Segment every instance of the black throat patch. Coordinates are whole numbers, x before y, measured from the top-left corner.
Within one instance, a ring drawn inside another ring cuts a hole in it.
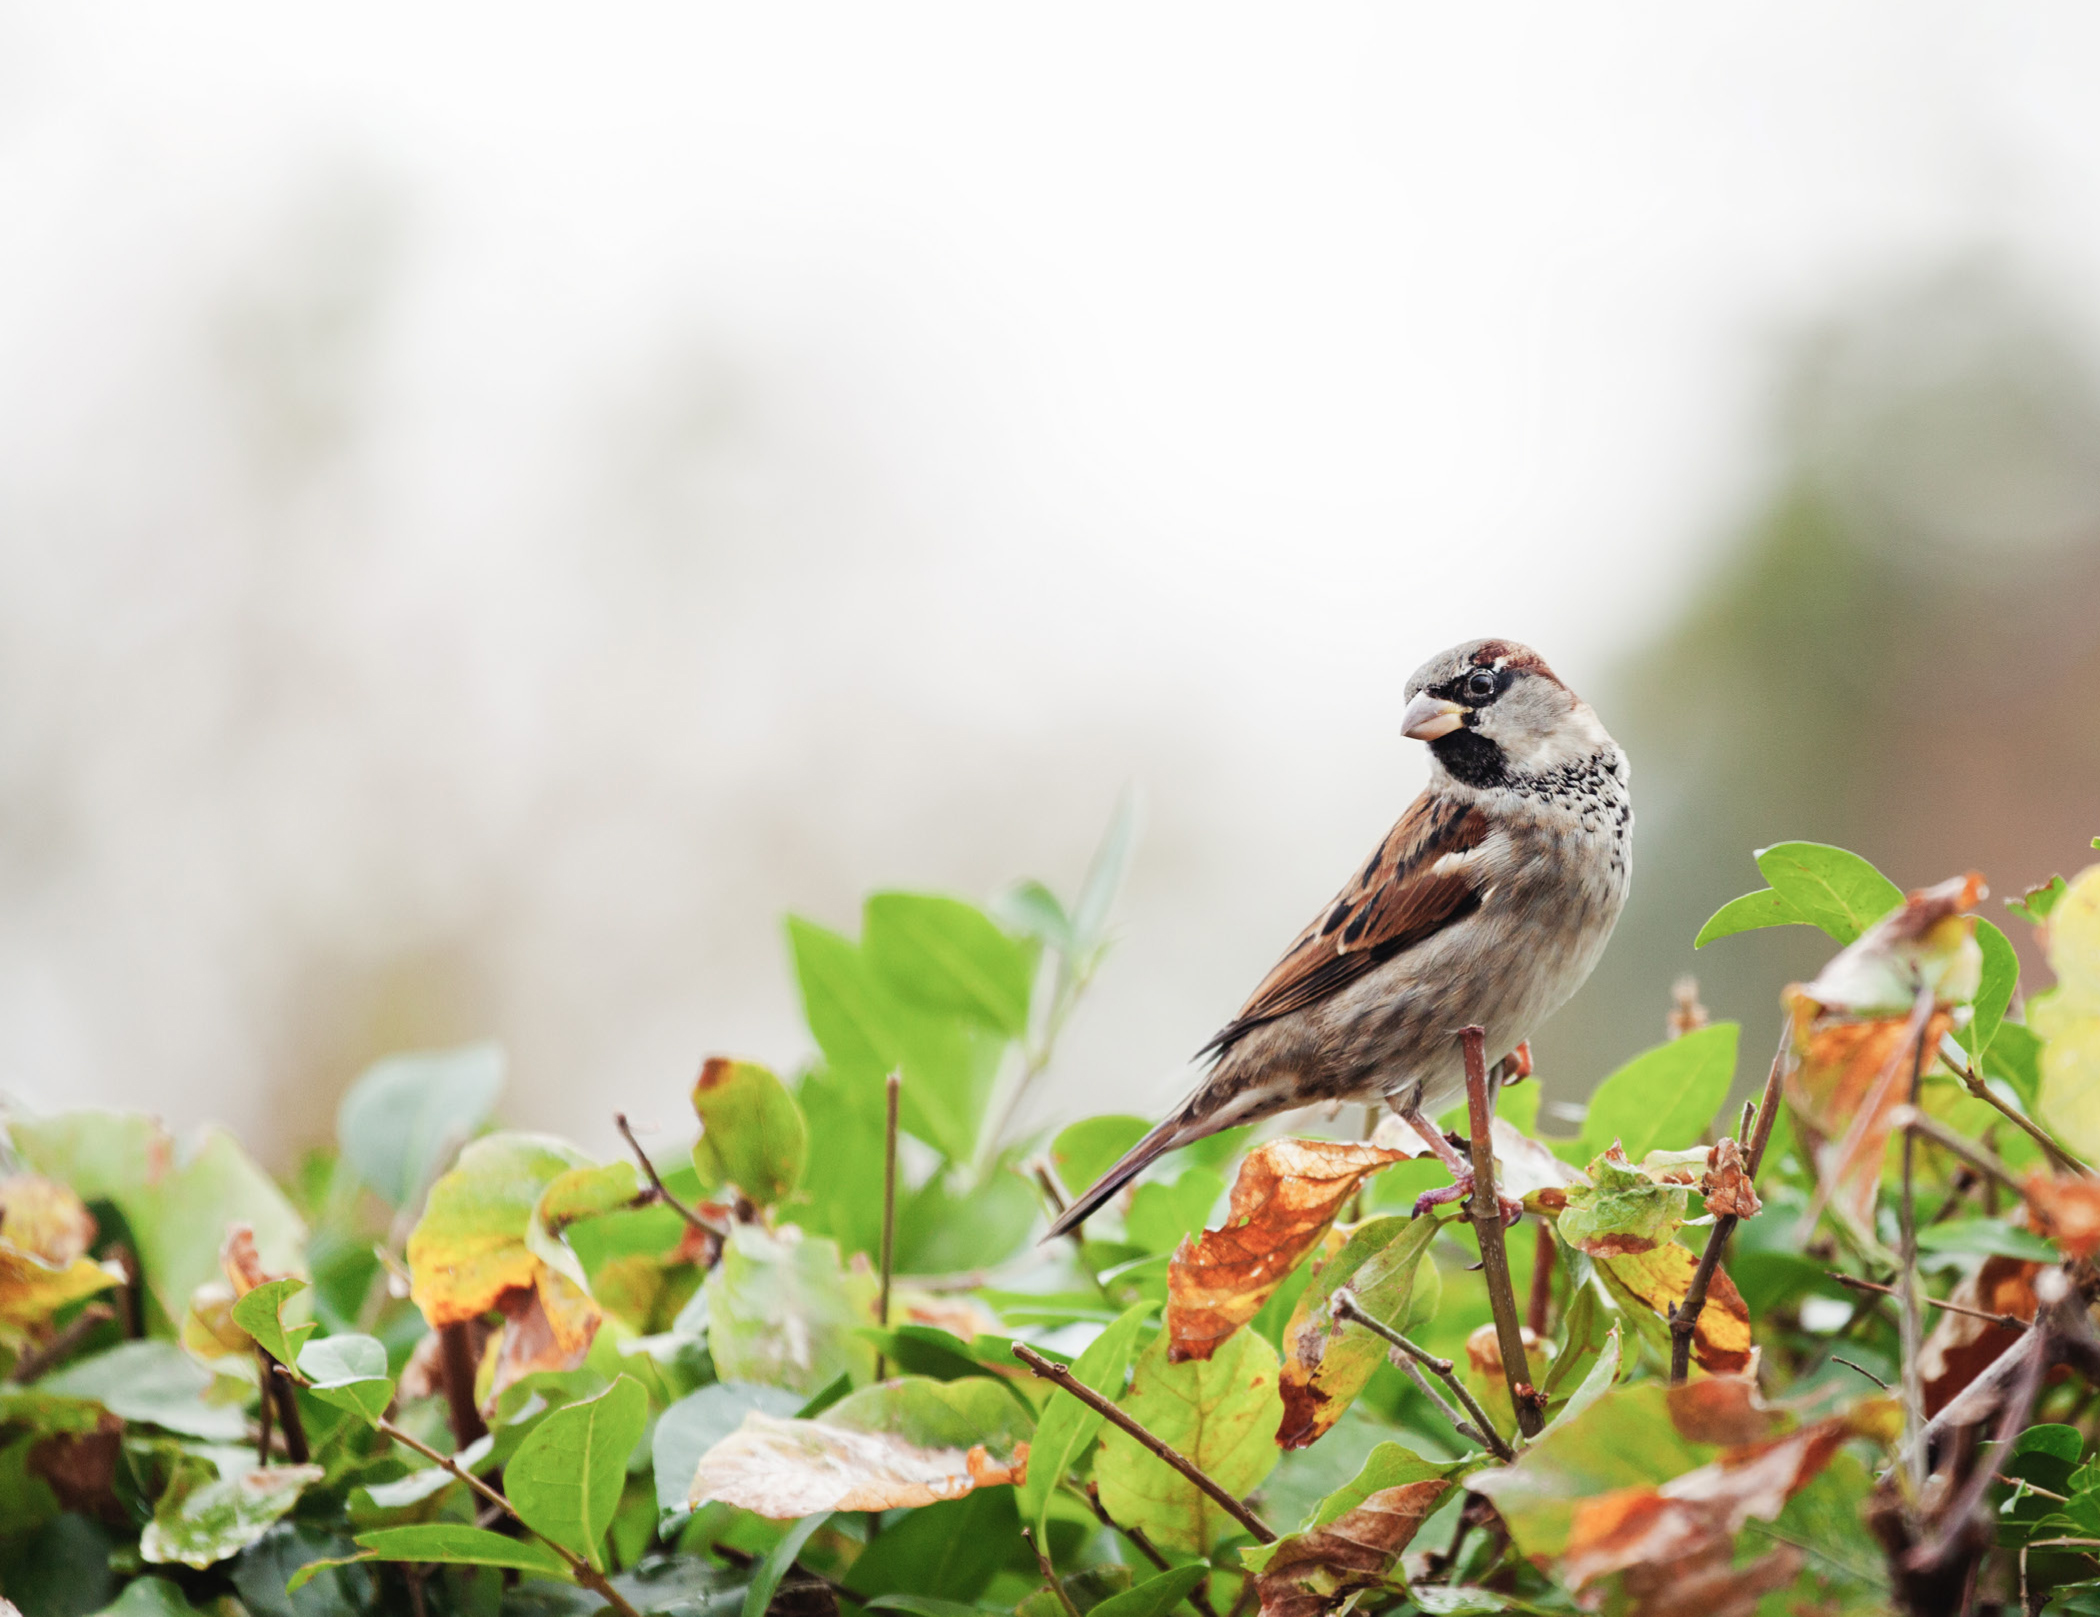
[[[1431,742],[1431,748],[1447,771],[1456,780],[1478,790],[1511,784],[1506,755],[1498,744],[1468,728],[1461,727]]]

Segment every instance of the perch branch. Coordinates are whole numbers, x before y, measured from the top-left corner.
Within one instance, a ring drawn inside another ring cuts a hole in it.
[[[1484,1052],[1485,1029],[1475,1024],[1461,1031],[1466,1078],[1473,1177],[1472,1216],[1503,1363],[1518,1426],[1525,1438],[1536,1437],[1543,1428],[1543,1397],[1533,1387],[1508,1261],[1502,1213],[1494,1175],[1492,1127],[1493,1104]]]
[[[1334,1316],[1364,1326],[1413,1361],[1429,1370],[1448,1386],[1471,1418],[1471,1427],[1446,1406],[1446,1412],[1463,1435],[1474,1437],[1505,1463],[1514,1459],[1514,1451],[1500,1434],[1488,1414],[1454,1372],[1453,1361],[1430,1354],[1396,1330],[1366,1313],[1353,1295],[1345,1289],[1337,1294],[1333,1308]]]
[[[708,1235],[719,1241],[729,1233],[726,1228],[708,1220],[669,1191],[650,1158],[638,1140],[624,1112],[615,1112],[614,1119],[617,1129],[626,1140],[649,1182],[653,1198],[672,1209],[692,1228]]]

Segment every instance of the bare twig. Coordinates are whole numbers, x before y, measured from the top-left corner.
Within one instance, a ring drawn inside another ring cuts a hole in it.
[[[1557,1242],[1550,1221],[1541,1219],[1538,1226],[1525,1323],[1535,1337],[1543,1341],[1547,1338],[1553,1288],[1552,1283],[1556,1256]]]
[[[487,1434],[487,1428],[477,1406],[474,1395],[476,1368],[468,1322],[460,1321],[440,1327],[440,1374],[456,1448],[463,1449]]]
[[[258,1418],[257,1461],[258,1468],[268,1468],[273,1432],[273,1416],[275,1405],[274,1387],[272,1385],[274,1360],[258,1342],[253,1349],[260,1377],[260,1392]]]
[[[880,1275],[877,1313],[879,1326],[886,1331],[889,1325],[891,1289],[894,1255],[897,1177],[897,1159],[901,1074],[893,1071],[886,1079],[886,1111],[883,1197],[879,1260]],[[884,1380],[886,1365],[884,1357],[877,1355],[874,1380]]]
[[[1153,1434],[1119,1407],[1077,1379],[1070,1370],[1047,1359],[1026,1344],[1016,1343],[1011,1351],[1036,1375],[1057,1385],[1130,1436],[1217,1503],[1261,1543],[1274,1543],[1278,1536],[1240,1500],[1184,1456]]]
[[[692,1228],[719,1240],[726,1238],[729,1232],[727,1228],[704,1217],[669,1191],[650,1158],[638,1140],[624,1111],[613,1114],[616,1127],[628,1143],[649,1182],[653,1199],[672,1209]]]
[[[1891,1127],[1922,1135],[1964,1161],[1980,1173],[2020,1193],[2021,1183],[2013,1168],[1979,1142],[1971,1140],[1950,1129],[1937,1119],[1909,1104],[1892,1110],[1889,1118]]]
[[[1994,1466],[1978,1463],[1956,1496],[1939,1511],[1937,1530],[1931,1538],[1909,1550],[1906,1560],[1911,1570],[1928,1571],[1943,1565],[1967,1544],[1973,1544],[1979,1525],[1976,1518],[1986,1490],[1998,1478]],[[2027,1362],[2013,1390],[2007,1396],[1995,1436],[1996,1452],[2005,1454],[2029,1420],[2049,1358],[2047,1337],[2050,1309],[2046,1306],[2036,1319],[2043,1335],[2037,1351]],[[1923,1466],[1924,1446],[1921,1442],[1913,1447],[1914,1465]]]
[[[1921,1295],[1920,1301],[1927,1306],[1970,1317],[2016,1331],[2026,1330],[2030,1322],[2008,1313],[1992,1313],[1950,1300]],[[1893,1297],[1897,1295],[1896,1288],[1837,1271],[1825,1271],[1829,1278],[1851,1290]]]
[[[71,1354],[87,1336],[100,1326],[116,1318],[116,1311],[105,1303],[91,1303],[63,1329],[41,1346],[27,1350],[19,1357],[5,1379],[12,1384],[24,1385],[34,1382]]]
[[[1846,1366],[1867,1379],[1885,1391],[1889,1390],[1889,1383],[1854,1361],[1840,1355],[1832,1354],[1831,1358],[1833,1362]]]
[[[278,1424],[281,1428],[288,1460],[294,1464],[305,1464],[310,1458],[310,1451],[296,1399],[295,1382],[304,1380],[283,1365],[258,1344],[262,1398],[267,1401],[274,1399]]]
[[[1337,1293],[1332,1307],[1335,1317],[1364,1326],[1412,1361],[1438,1376],[1462,1404],[1471,1423],[1458,1418],[1455,1411],[1431,1390],[1430,1394],[1463,1435],[1473,1438],[1505,1462],[1514,1459],[1514,1452],[1468,1388],[1456,1376],[1453,1361],[1433,1355],[1390,1326],[1366,1313],[1352,1293],[1345,1289]]]
[[[1083,1497],[1097,1520],[1104,1526],[1124,1537],[1158,1570],[1163,1572],[1170,1569],[1170,1564],[1140,1527],[1126,1526],[1116,1521],[1101,1503],[1097,1484],[1089,1480],[1083,1491]],[[1199,1583],[1184,1598],[1197,1610],[1201,1617],[1218,1617],[1204,1583]]]
[[[1672,1334],[1670,1384],[1682,1384],[1688,1377],[1692,1345],[1712,1280],[1739,1219],[1734,1213],[1717,1216],[1684,1298],[1671,1310],[1669,1321]],[[1783,1030],[1757,1110],[1754,1133],[1750,1134],[1745,1163],[1745,1174],[1754,1181],[1776,1122],[1787,1052],[1790,1044],[1790,1030]]]
[[[1031,1529],[1024,1525],[1018,1530],[1034,1554],[1047,1585],[1068,1617],[1081,1617],[1079,1610],[1057,1574],[1045,1547],[1039,1543]]]
[[[1537,1436],[1543,1428],[1543,1397],[1533,1386],[1509,1269],[1502,1213],[1494,1175],[1492,1128],[1493,1104],[1484,1052],[1485,1030],[1474,1024],[1460,1033],[1465,1066],[1473,1176],[1472,1216],[1507,1381],[1519,1429],[1526,1438]]]
[[[1959,1076],[1970,1094],[1987,1104],[2029,1135],[2060,1168],[2073,1173],[2090,1174],[2093,1170],[2043,1126],[2007,1104],[1974,1069],[1958,1042],[1949,1034],[1942,1037],[1939,1054]]]
[[[1897,1294],[1900,1312],[1901,1379],[1906,1429],[1914,1433],[1925,1424],[1923,1371],[1921,1363],[1923,1331],[1917,1272],[1917,1231],[1914,1186],[1916,1128],[1905,1128],[1902,1135],[1899,1216],[1899,1288]],[[1932,986],[1921,984],[1906,1036],[1913,1048],[1910,1079],[1906,1098],[1907,1108],[1915,1114],[1924,1067],[1925,1035],[1934,1006]],[[1922,1493],[1926,1478],[1925,1454],[1922,1445],[1913,1445],[1909,1451],[1912,1498]]]

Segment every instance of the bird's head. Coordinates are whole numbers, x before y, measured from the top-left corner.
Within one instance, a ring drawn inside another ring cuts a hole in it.
[[[1613,744],[1590,708],[1568,689],[1537,653],[1516,642],[1485,638],[1457,646],[1424,664],[1408,681],[1402,734],[1428,743],[1439,763],[1457,780],[1477,786],[1495,785],[1513,776],[1536,776],[1576,763]]]

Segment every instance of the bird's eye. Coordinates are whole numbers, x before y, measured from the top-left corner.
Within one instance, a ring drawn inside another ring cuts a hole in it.
[[[1470,675],[1466,683],[1466,691],[1471,697],[1484,699],[1493,695],[1496,689],[1495,675],[1485,669],[1476,671]]]

